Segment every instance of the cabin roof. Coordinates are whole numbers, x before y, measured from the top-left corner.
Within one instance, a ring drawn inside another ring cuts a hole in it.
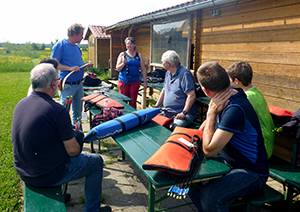
[[[191,0],[186,2],[172,6],[162,9],[161,9],[141,15],[125,20],[118,22],[115,24],[104,28],[105,32],[107,30],[111,30],[115,28],[122,27],[126,25],[127,25],[158,19],[156,18],[161,18],[166,17],[172,15],[182,14],[186,12],[189,12],[194,11],[200,9],[216,6],[229,2],[235,1],[237,0]]]
[[[89,25],[86,33],[84,37],[84,40],[88,40],[89,36],[92,34],[93,34],[95,38],[100,39],[109,39],[110,37],[110,35],[108,35],[102,30],[108,26]]]

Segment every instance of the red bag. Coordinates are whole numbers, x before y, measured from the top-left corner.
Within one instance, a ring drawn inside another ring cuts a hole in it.
[[[173,120],[172,118],[169,118],[160,114],[159,114],[152,119],[152,120],[159,124],[159,125],[163,126],[167,128],[170,128],[168,127],[172,124]]]
[[[188,176],[194,173],[195,169],[199,167],[197,164],[201,163],[203,159],[202,144],[202,140],[201,140],[203,132],[199,130],[181,127],[176,127],[175,129],[165,143],[143,164],[143,169],[147,170],[166,171],[177,175]]]
[[[287,122],[289,118],[291,118],[294,114],[291,112],[285,109],[278,107],[270,105],[268,105],[268,107],[274,122],[276,123],[283,124]]]

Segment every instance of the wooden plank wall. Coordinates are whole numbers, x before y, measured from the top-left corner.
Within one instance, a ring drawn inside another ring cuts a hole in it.
[[[137,46],[136,51],[140,53],[142,55],[147,71],[149,71],[150,63],[151,44],[151,38],[150,33],[151,27],[150,23],[146,23],[146,24],[139,25],[135,25],[132,30],[132,31],[129,36],[131,36],[135,38],[137,43]]]
[[[90,61],[95,65],[93,66],[97,67],[97,61],[95,59],[95,50],[94,46],[91,46],[90,39],[94,39],[94,36],[92,35],[90,35],[88,41],[89,41],[88,48],[88,55],[89,61]],[[85,60],[84,62],[86,62]]]
[[[299,0],[286,0],[282,1],[272,0],[243,0],[237,2],[213,8],[203,10],[201,13],[197,12],[197,37],[200,42],[196,44],[196,66],[208,61],[217,61],[225,68],[234,62],[241,61],[247,62],[252,66],[254,73],[253,83],[264,95],[268,104],[284,108],[294,112],[300,108],[300,83],[300,4]],[[217,9],[221,12],[219,16],[211,16],[212,9]]]
[[[97,66],[95,66],[99,68],[102,67],[109,67],[110,51],[110,39],[103,39],[101,40],[97,40]]]
[[[122,50],[122,44],[124,49],[125,48],[124,43],[123,41],[121,43],[121,30],[115,30],[111,32],[110,47],[110,60],[111,76],[112,78],[116,78],[118,77],[118,73],[115,69],[118,56]],[[126,34],[124,31],[126,30],[124,30],[122,36],[122,40],[124,40],[126,38]]]

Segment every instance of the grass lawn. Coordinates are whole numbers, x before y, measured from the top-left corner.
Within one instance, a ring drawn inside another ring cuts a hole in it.
[[[29,81],[30,73],[28,72],[11,72],[9,73],[0,73],[1,82],[0,83],[0,151],[0,200],[0,211],[19,211],[23,205],[21,184],[22,182],[19,177],[13,166],[13,154],[11,140],[11,126],[14,108],[19,101],[27,95],[27,91],[30,84],[30,79]]]

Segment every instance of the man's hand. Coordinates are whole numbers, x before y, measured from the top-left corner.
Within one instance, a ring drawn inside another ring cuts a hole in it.
[[[93,67],[94,64],[90,61],[89,61],[85,63],[84,66],[85,68],[89,68]]]
[[[70,67],[70,71],[79,72],[80,71],[80,67],[78,66],[72,66],[74,67]]]
[[[211,100],[209,104],[208,111],[209,112],[217,114],[221,113],[224,109],[229,103],[230,102],[229,98],[231,97],[233,93],[231,88],[228,88],[228,89],[222,92],[216,94]]]
[[[178,113],[175,118],[176,119],[183,119],[181,120],[185,119],[186,115],[185,115],[181,112],[182,113]]]

